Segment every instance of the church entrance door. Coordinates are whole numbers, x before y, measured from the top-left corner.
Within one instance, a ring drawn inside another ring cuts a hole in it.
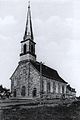
[[[23,86],[22,87],[21,95],[24,97],[26,93],[26,88],[27,87]]]
[[[16,88],[14,91],[14,97],[16,97]]]

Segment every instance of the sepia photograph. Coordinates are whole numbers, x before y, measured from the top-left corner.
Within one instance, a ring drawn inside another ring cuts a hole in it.
[[[80,120],[80,63],[80,6],[80,0],[0,0],[0,120]]]

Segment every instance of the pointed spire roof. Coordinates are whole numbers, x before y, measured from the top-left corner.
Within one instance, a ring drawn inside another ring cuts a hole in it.
[[[29,39],[33,40],[33,34],[32,25],[31,16],[30,5],[30,1],[28,2],[28,6],[27,19],[25,32],[23,40],[24,38],[24,40]]]

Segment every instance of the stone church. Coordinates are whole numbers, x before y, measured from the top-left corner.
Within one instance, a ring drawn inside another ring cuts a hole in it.
[[[38,62],[36,59],[35,46],[36,44],[34,40],[32,25],[31,14],[30,8],[30,4],[28,5],[27,20],[26,24],[25,33],[23,39],[21,42],[21,47],[20,60],[16,69],[12,75],[10,79],[11,79],[11,91],[13,95],[14,98],[24,99],[24,98],[26,99],[41,98],[41,97],[46,98],[60,98],[63,94],[66,95],[67,82],[62,79],[59,75],[57,71],[47,66],[42,63]]]

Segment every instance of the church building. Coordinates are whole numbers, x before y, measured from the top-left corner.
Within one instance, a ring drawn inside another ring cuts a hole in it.
[[[45,65],[41,62],[41,63],[36,60],[35,46],[36,44],[34,40],[34,38],[32,26],[31,13],[30,8],[30,4],[28,5],[27,20],[26,24],[25,33],[23,39],[21,42],[21,47],[20,60],[16,69],[12,75],[10,79],[11,79],[11,91],[12,93],[14,98],[24,99],[24,98],[26,99],[41,98],[41,97],[46,98],[60,98],[63,94],[66,95],[67,82],[62,79],[59,75],[57,71]]]

